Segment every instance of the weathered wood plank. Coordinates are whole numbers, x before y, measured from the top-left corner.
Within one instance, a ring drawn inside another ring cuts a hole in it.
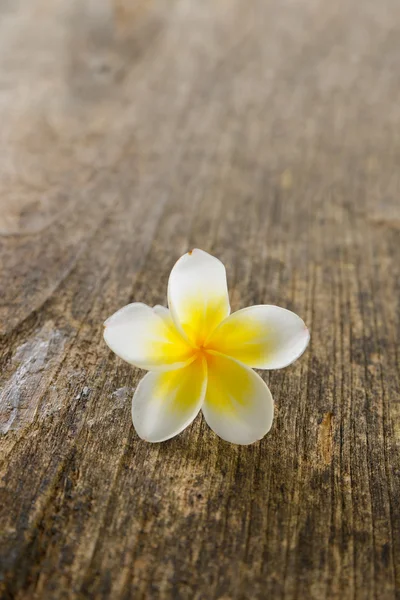
[[[393,600],[400,598],[400,320],[399,83],[400,21],[395,1],[345,0],[329,5],[320,0],[282,1],[112,1],[25,0],[0,3],[0,113],[2,152],[0,158],[0,307],[1,597],[14,599],[127,598],[248,598]],[[179,437],[158,446],[140,441],[131,426],[130,400],[141,374],[115,358],[102,342],[102,321],[115,310],[133,299],[151,304],[166,302],[166,284],[173,262],[191,246],[208,250],[226,262],[233,308],[260,303],[275,303],[297,311],[312,329],[311,345],[303,359],[285,370],[263,374],[275,397],[276,417],[271,433],[251,447],[234,447],[218,439],[199,418]]]

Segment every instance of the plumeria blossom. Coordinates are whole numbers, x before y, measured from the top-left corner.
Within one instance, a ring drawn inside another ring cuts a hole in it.
[[[181,257],[172,269],[168,285],[168,309],[162,306],[150,307],[141,303],[130,304],[120,309],[105,322],[104,339],[113,352],[128,363],[149,371],[140,382],[133,397],[132,414],[134,427],[141,438],[150,442],[161,442],[178,434],[192,422],[201,409],[208,425],[223,439],[233,443],[247,445],[259,440],[270,430],[273,419],[273,401],[269,388],[253,369],[278,369],[293,363],[306,349],[309,339],[309,332],[301,318],[289,310],[271,305],[259,305],[246,308],[230,314],[230,309],[225,268],[221,261],[201,250],[195,249]]]

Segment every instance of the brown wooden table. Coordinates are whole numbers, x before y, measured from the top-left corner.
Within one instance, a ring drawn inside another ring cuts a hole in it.
[[[0,5],[0,82],[1,418],[1,599],[179,599],[392,600],[400,598],[400,397],[399,393],[400,203],[400,11],[396,0],[254,0],[1,0]],[[167,443],[151,445],[140,440],[131,426],[131,396],[142,374],[116,358],[102,342],[102,320],[131,300],[165,304],[168,274],[177,257],[195,245],[221,258],[227,266],[233,309],[257,303],[275,303],[300,313],[311,329],[311,345],[301,360],[287,369],[263,374],[275,397],[276,413],[272,432],[260,442],[248,447],[233,446],[218,439],[199,416],[187,431]]]

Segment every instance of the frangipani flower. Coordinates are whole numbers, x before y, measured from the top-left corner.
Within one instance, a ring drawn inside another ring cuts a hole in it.
[[[131,364],[149,371],[138,385],[132,400],[132,416],[135,429],[141,438],[150,442],[161,442],[178,434],[192,422],[201,409],[208,425],[224,440],[238,444],[250,444],[260,439],[270,430],[273,419],[273,401],[269,388],[253,369],[278,369],[293,363],[306,349],[309,339],[309,332],[301,318],[289,310],[270,305],[252,306],[230,314],[225,266],[218,259],[197,248],[181,257],[172,269],[168,285],[168,309],[161,306],[150,307],[141,303],[130,304],[120,309],[105,322],[104,338],[108,346],[121,358]]]

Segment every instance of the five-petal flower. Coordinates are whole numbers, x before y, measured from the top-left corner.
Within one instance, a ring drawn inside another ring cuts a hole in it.
[[[277,369],[289,365],[303,353],[309,341],[309,332],[301,318],[289,310],[271,305],[252,306],[230,314],[225,266],[217,259],[198,248],[181,257],[172,269],[168,286],[168,309],[161,306],[150,307],[141,303],[130,304],[119,310],[105,322],[104,338],[108,346],[122,359],[149,372],[138,385],[132,400],[132,419],[139,437],[151,442],[164,441],[178,434],[194,420],[200,409],[210,427],[223,439],[236,444],[250,444],[262,438],[271,428],[273,417],[273,400],[267,384],[251,369]]]

